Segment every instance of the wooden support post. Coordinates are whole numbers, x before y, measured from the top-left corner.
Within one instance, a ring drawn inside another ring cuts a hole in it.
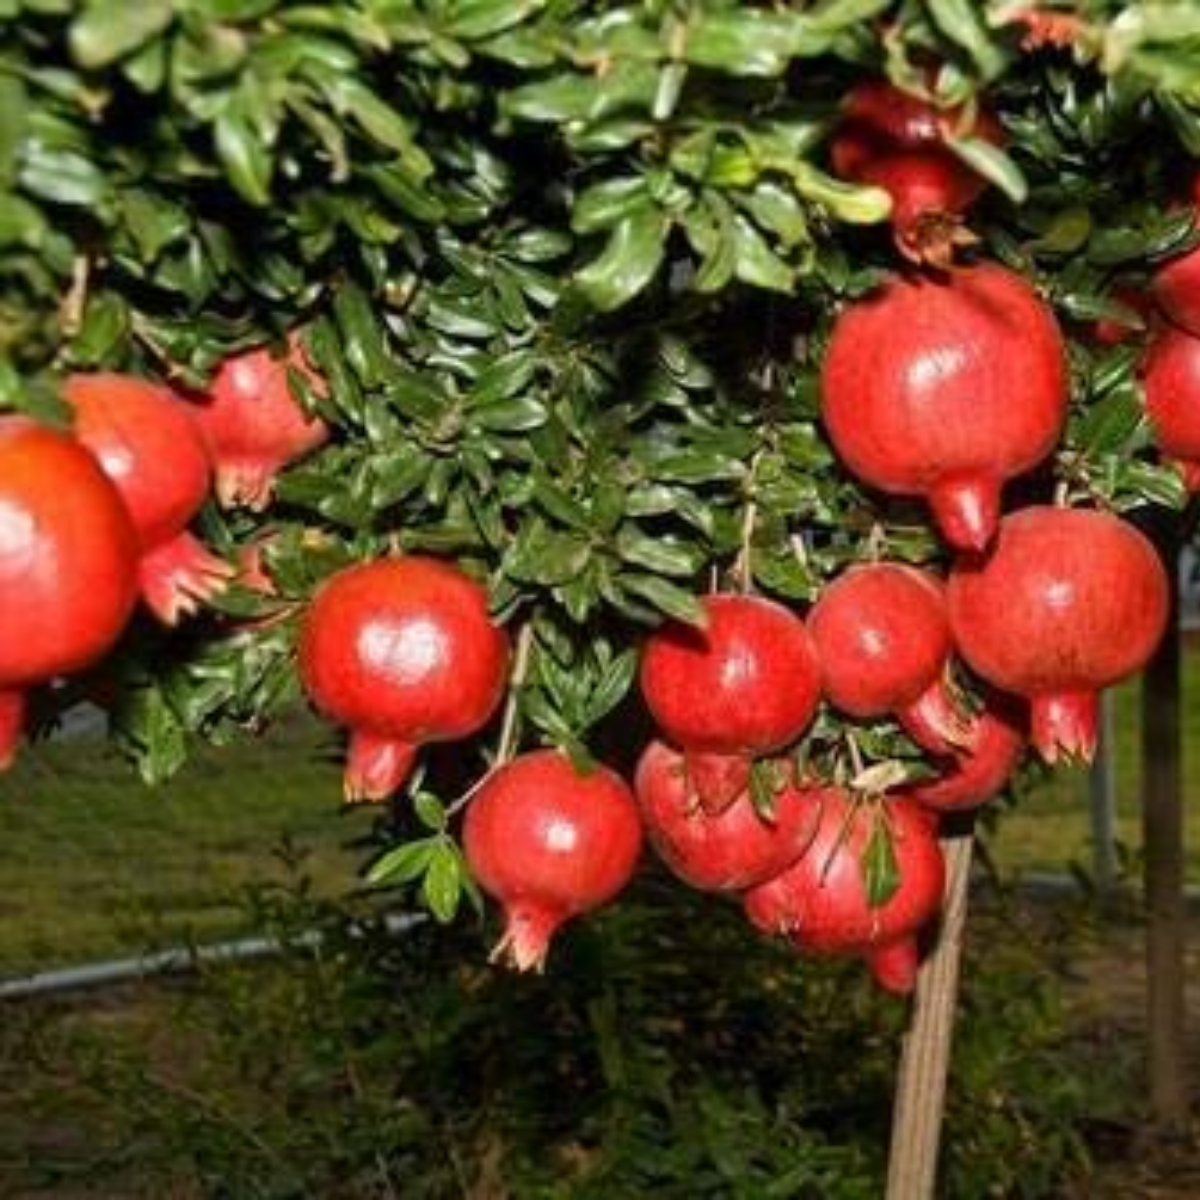
[[[1184,884],[1184,858],[1180,712],[1181,704],[1180,660],[1181,646],[1177,601],[1172,607],[1167,633],[1145,672],[1142,705],[1144,883],[1146,912],[1147,1020],[1147,1064],[1151,1114],[1155,1124],[1167,1132],[1182,1129],[1188,1120],[1187,1049],[1185,1030],[1185,950],[1187,923]],[[1177,600],[1177,575],[1181,536],[1179,519],[1171,513],[1155,528],[1156,540],[1172,582],[1172,595]]]
[[[887,1200],[933,1200],[957,998],[959,974],[968,901],[968,884],[974,841],[970,828],[965,833],[942,838],[947,868],[946,896],[937,944],[920,967],[910,1026],[904,1040],[893,1112],[891,1148],[886,1195]]]

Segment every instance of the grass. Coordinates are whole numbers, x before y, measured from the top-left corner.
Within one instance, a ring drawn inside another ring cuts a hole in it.
[[[0,973],[11,973],[176,944],[189,937],[207,939],[242,932],[245,889],[302,870],[322,894],[338,894],[353,886],[360,853],[350,844],[368,828],[370,817],[361,812],[341,813],[339,768],[327,751],[328,738],[310,719],[299,717],[278,726],[259,742],[218,749],[203,747],[180,775],[163,788],[147,789],[100,738],[45,742],[25,750],[14,769],[0,780]]]
[[[244,889],[302,871],[320,895],[334,897],[354,888],[365,851],[352,844],[370,828],[370,814],[340,811],[339,769],[325,728],[299,714],[259,741],[220,749],[201,748],[182,774],[165,787],[148,791],[102,741],[49,742],[27,749],[0,786],[0,976],[171,945],[190,938],[209,939],[245,932]],[[989,841],[993,856],[1004,871],[1063,871],[1071,862],[1088,871],[1091,863],[1086,772],[1060,771],[1034,784],[1014,811],[1004,813]],[[1140,688],[1135,682],[1116,692],[1116,767],[1120,835],[1126,864],[1135,871],[1140,845],[1138,810]],[[1200,704],[1200,650],[1186,658],[1184,708],[1184,768],[1191,836],[1189,879],[1200,884]]]

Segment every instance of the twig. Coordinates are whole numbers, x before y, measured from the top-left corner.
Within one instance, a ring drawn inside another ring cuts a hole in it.
[[[88,297],[91,269],[91,258],[85,254],[77,254],[72,261],[72,272],[71,283],[60,304],[60,322],[64,336],[69,339],[75,337],[82,328]]]

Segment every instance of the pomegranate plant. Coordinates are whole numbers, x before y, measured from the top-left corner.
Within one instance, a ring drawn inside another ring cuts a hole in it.
[[[519,970],[542,970],[553,934],[567,920],[609,902],[629,881],[641,850],[642,832],[633,796],[619,776],[600,765],[583,772],[558,751],[546,750],[524,754],[498,768],[486,778],[468,808],[463,830],[464,850],[477,882],[504,908],[505,930],[493,956],[507,959]]]
[[[141,546],[138,574],[142,598],[151,611],[169,626],[223,589],[235,569],[206,549],[186,528],[208,496],[212,470],[207,451],[188,407],[167,389],[146,380],[111,373],[75,374],[64,383],[63,394],[74,411],[76,436],[93,453],[118,490],[133,521]]]
[[[516,917],[510,957],[537,964],[554,925],[614,895],[633,869],[640,821],[676,872],[698,887],[752,891],[751,910],[813,951],[865,955],[891,988],[911,983],[916,934],[936,908],[939,874],[933,831],[920,811],[979,805],[1020,768],[1027,735],[1046,756],[1088,753],[1093,695],[1145,660],[1167,610],[1163,572],[1123,512],[1187,502],[1175,462],[1193,462],[1187,326],[1196,232],[1177,185],[1200,144],[1200,115],[1175,53],[1192,47],[1136,2],[1122,18],[1016,10],[984,19],[968,5],[357,4],[224,3],[218,21],[170,6],[12,2],[0,85],[0,400],[0,460],[0,748],[90,687],[144,778],[167,779],[197,741],[252,735],[301,699],[347,732],[346,798],[388,800],[372,882],[411,889],[439,919],[449,919],[475,875]],[[1125,333],[1132,298],[1150,293],[1148,356]],[[153,609],[182,628],[144,622],[118,646],[140,583]],[[64,433],[60,392],[112,480]],[[636,776],[642,813],[615,775]],[[886,798],[851,802],[843,782]],[[103,680],[58,681],[94,666]]]
[[[1200,490],[1200,338],[1177,329],[1164,329],[1155,336],[1149,347],[1143,366],[1146,405],[1156,443],[1163,453],[1178,465],[1189,492]]]

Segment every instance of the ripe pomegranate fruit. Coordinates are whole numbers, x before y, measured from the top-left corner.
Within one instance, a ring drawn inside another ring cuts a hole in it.
[[[1189,491],[1200,491],[1200,339],[1175,328],[1167,328],[1160,331],[1149,347],[1142,369],[1147,411],[1157,444],[1165,456],[1177,463]]]
[[[986,263],[933,276],[897,277],[841,314],[835,323],[822,372],[823,418],[837,452],[855,476],[888,493],[926,496],[942,533],[953,547],[968,550],[983,550],[995,530],[1003,481],[1036,465],[1055,447],[1067,413],[1068,385],[1064,344],[1054,315],[1024,280],[999,265]]]
[[[988,183],[948,148],[949,135],[957,130],[998,145],[1004,141],[1002,129],[990,112],[980,106],[973,114],[969,128],[963,129],[967,117],[961,109],[942,110],[879,79],[857,85],[846,97],[839,125],[830,147],[834,171],[844,179],[884,188],[893,200],[891,223],[897,248],[909,259],[947,265],[957,242],[974,240],[961,234],[961,217],[986,189]]]
[[[118,493],[91,455],[72,438],[20,416],[0,416],[0,622],[0,763],[10,762],[21,732],[24,688],[82,669],[100,658],[120,636],[136,602],[138,542],[129,515]]]
[[[288,368],[302,373],[318,393],[324,393],[325,382],[308,361],[298,340],[292,337],[287,357],[274,357],[266,347],[228,357],[216,370],[207,395],[199,399],[198,418],[215,460],[217,497],[225,507],[242,506],[261,511],[269,504],[278,471],[329,441],[330,431],[324,420],[306,413],[292,393],[288,378]]]
[[[542,969],[552,936],[566,920],[603,905],[627,885],[641,852],[642,832],[634,799],[622,778],[603,766],[581,774],[566,756],[552,749],[523,754],[496,769],[484,782],[467,809],[462,838],[467,861],[480,886],[504,907],[505,931],[492,956],[521,970]]]
[[[823,589],[807,621],[820,664],[822,688],[827,699],[848,715],[864,720],[893,713],[917,743],[934,752],[946,753],[971,741],[971,717],[956,704],[945,683],[952,646],[942,582],[931,574],[903,564],[881,563],[853,566]]]
[[[186,528],[208,496],[212,465],[190,409],[169,389],[137,377],[108,373],[72,375],[64,384],[63,395],[74,411],[76,438],[92,452],[120,494],[133,521],[141,547],[138,569],[140,591],[147,606],[162,622],[171,625],[225,587],[234,569],[209,551]]]
[[[1155,549],[1133,526],[1108,513],[1037,505],[1007,516],[1001,523],[995,547],[987,557],[962,559],[950,573],[947,594],[952,630],[960,653],[977,673],[992,684],[1031,700],[1032,743],[1050,763],[1061,755],[1090,761],[1096,744],[1097,691],[1137,671],[1146,662],[1162,634],[1168,614],[1170,585]]]
[[[976,808],[993,798],[1002,790],[1016,768],[1025,745],[1025,718],[1014,698],[992,692],[975,722],[975,735],[969,748],[956,750],[942,759],[942,772],[939,776],[904,788],[900,794],[931,810],[942,811],[958,811]]]
[[[819,699],[819,670],[809,634],[800,618],[781,605],[758,596],[710,595],[701,600],[707,622],[703,630],[672,621],[647,639],[640,665],[641,690],[651,713],[670,741],[682,748],[689,760],[698,753],[751,759],[780,750],[797,739],[811,721]],[[689,761],[689,771],[700,781],[712,764]],[[717,809],[731,798],[728,793],[714,797],[702,786],[705,800]]]
[[[698,890],[740,891],[776,876],[798,858],[815,834],[819,810],[814,791],[798,785],[791,777],[791,764],[779,763],[785,775],[774,797],[774,809],[770,820],[759,814],[746,790],[716,815],[703,809],[689,781],[683,755],[657,740],[645,749],[635,775],[635,792],[648,838],[661,858],[678,877]]]
[[[1200,337],[1200,245],[1169,261],[1157,271],[1151,283],[1151,294],[1166,317],[1191,335]],[[1190,200],[1198,219],[1200,219],[1200,173],[1193,178]]]
[[[916,935],[940,908],[944,883],[944,862],[936,834],[936,820],[913,803],[902,799],[874,801],[857,800],[843,789],[826,786],[818,792],[820,811],[818,829],[806,852],[784,873],[744,894],[744,907],[751,922],[762,931],[788,936],[801,951],[818,955],[863,955],[881,985],[892,991],[909,992],[915,983],[917,960]],[[864,862],[873,837],[889,837],[898,880],[894,892],[880,904],[871,905]]]
[[[348,760],[344,780],[347,801],[384,799],[405,781],[421,744],[461,739],[477,731],[491,718],[504,692],[509,651],[505,633],[490,621],[485,589],[452,565],[418,555],[362,563],[340,571],[317,590],[305,616],[299,642],[299,674],[309,697],[321,712],[350,729]]]

